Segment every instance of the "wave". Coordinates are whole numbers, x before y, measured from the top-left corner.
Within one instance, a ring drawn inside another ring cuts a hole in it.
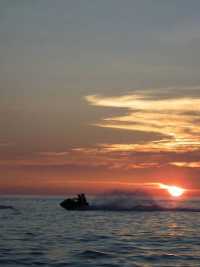
[[[146,205],[148,206],[142,205],[136,205],[138,206],[134,206],[131,208],[125,208],[107,207],[99,207],[93,206],[89,207],[86,209],[84,210],[108,211],[127,211],[144,212],[156,212],[154,211],[165,212],[200,212],[200,209],[197,208],[183,207],[170,208],[164,207],[157,205]]]
[[[86,250],[84,251],[78,255],[85,258],[106,258],[110,257],[108,258],[112,257],[111,258],[115,256],[111,253],[101,251],[95,250]]]
[[[4,205],[0,205],[0,210],[8,209],[12,210],[16,210],[15,209],[13,206]]]

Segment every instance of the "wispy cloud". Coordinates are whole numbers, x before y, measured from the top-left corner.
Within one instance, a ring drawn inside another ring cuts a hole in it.
[[[198,162],[172,162],[169,164],[179,167],[194,168],[200,168],[200,161],[196,161]]]
[[[193,96],[176,96],[172,89],[168,94],[169,95],[168,99],[160,95],[160,99],[152,90],[147,92],[143,91],[128,95],[108,97],[96,95],[87,96],[86,99],[91,105],[104,107],[123,108],[125,109],[124,115],[108,117],[93,124],[100,127],[106,127],[116,129],[120,129],[162,134],[163,138],[159,140],[143,144],[124,145],[124,149],[144,150],[152,150],[173,151],[182,150],[189,151],[194,150],[200,147],[200,127],[198,122],[200,113],[200,99],[197,95]],[[122,149],[122,145],[115,145],[111,144],[110,149],[112,150],[117,148]]]
[[[49,156],[50,157],[55,156],[56,157],[65,156],[69,154],[69,152],[67,151],[56,152],[52,151],[47,151],[49,152],[40,152],[39,154],[42,156]]]

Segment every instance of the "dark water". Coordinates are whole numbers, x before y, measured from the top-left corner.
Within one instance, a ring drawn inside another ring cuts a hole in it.
[[[17,210],[7,209],[0,209],[0,266],[6,267],[19,266],[55,266],[59,267],[63,266],[105,266],[109,267],[120,266],[140,266],[144,267],[151,266],[167,267],[184,266],[192,266],[190,267],[200,266],[200,213],[184,212],[138,212],[116,211],[66,211],[58,206],[60,200],[56,199],[1,199],[1,205],[13,205]]]

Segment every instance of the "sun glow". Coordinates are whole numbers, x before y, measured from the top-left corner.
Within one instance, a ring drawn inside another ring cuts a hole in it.
[[[179,187],[175,186],[171,186],[167,189],[170,194],[174,197],[179,197],[183,194],[185,190]]]
[[[179,197],[183,195],[186,190],[183,188],[176,186],[171,186],[163,184],[160,184],[160,188],[166,189],[171,196],[174,197]]]

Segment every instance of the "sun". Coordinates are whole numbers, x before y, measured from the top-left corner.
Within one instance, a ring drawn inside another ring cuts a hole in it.
[[[186,189],[176,186],[173,185],[159,184],[160,186],[160,188],[166,189],[171,196],[174,197],[181,197],[184,193],[186,190]]]
[[[167,190],[171,196],[176,197],[180,197],[185,191],[186,190],[180,187],[174,186],[168,186]]]

